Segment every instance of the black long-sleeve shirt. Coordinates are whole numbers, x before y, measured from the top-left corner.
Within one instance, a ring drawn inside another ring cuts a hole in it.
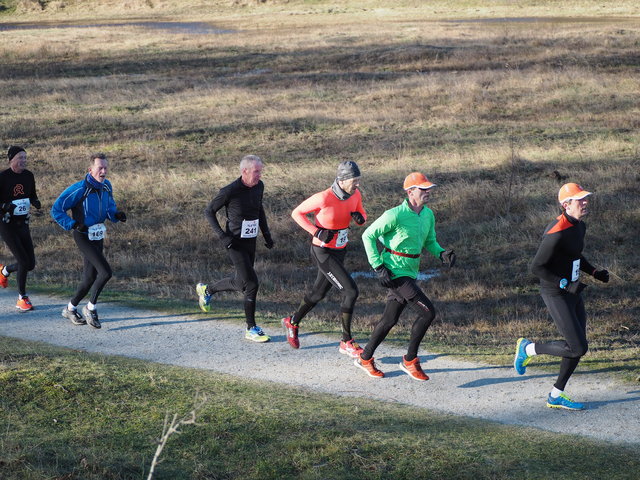
[[[580,270],[592,275],[595,269],[585,258],[582,254],[586,229],[585,223],[570,216],[564,212],[547,226],[537,252],[531,264],[531,272],[540,278],[541,286],[545,288],[559,288],[560,281],[564,278],[569,282],[578,280]]]
[[[221,238],[227,234],[237,238],[241,236],[243,221],[259,220],[259,227],[265,239],[270,238],[270,233],[262,202],[264,189],[263,181],[252,187],[246,187],[240,177],[233,182],[222,188],[205,209],[205,215],[215,233]],[[224,230],[216,215],[224,206],[226,211],[226,224]]]
[[[20,199],[28,198],[32,204],[37,205],[40,203],[37,196],[34,176],[32,172],[25,169],[20,173],[16,173],[10,168],[0,172],[0,203],[11,202]]]

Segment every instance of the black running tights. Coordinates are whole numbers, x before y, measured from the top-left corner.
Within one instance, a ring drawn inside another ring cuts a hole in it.
[[[344,261],[347,249],[332,249],[311,245],[311,255],[318,267],[318,272],[314,283],[310,290],[304,297],[303,301],[293,316],[293,324],[298,324],[327,294],[332,287],[336,287],[342,295],[341,310],[343,341],[352,340],[351,329],[351,319],[357,299],[359,295],[358,287],[348,271],[344,268]]]
[[[562,357],[559,375],[554,386],[563,391],[569,379],[579,363],[581,357],[585,355],[588,349],[588,344],[586,336],[586,313],[581,295],[576,295],[558,290],[550,292],[543,290],[541,295],[559,332],[565,340],[535,344],[536,354],[545,354]]]
[[[393,280],[396,288],[390,289],[384,312],[381,319],[375,326],[370,339],[360,357],[368,361],[373,356],[375,351],[398,321],[401,314],[407,305],[418,315],[412,326],[409,344],[405,360],[410,361],[416,358],[419,346],[429,327],[435,318],[436,314],[433,304],[417,285],[414,279],[406,277],[401,277]]]
[[[254,269],[255,255],[255,242],[245,242],[248,244],[226,249],[235,268],[235,276],[225,278],[207,287],[208,293],[212,295],[221,291],[240,291],[244,293],[244,307],[247,326],[250,329],[256,325],[255,319],[256,301],[259,284],[258,278]]]
[[[83,278],[70,302],[75,306],[91,291],[90,298],[90,303],[97,304],[98,297],[106,284],[112,276],[112,271],[110,266],[103,254],[103,240],[93,241],[88,239],[87,235],[73,230],[73,238],[84,258],[83,273]]]
[[[16,276],[18,288],[19,295],[26,295],[26,287],[27,273],[35,268],[35,260],[34,249],[28,224],[5,224],[0,222],[0,235],[15,258],[16,264],[6,265],[8,273],[17,272]]]

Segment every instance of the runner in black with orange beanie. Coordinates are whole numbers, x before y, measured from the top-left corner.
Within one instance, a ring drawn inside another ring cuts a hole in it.
[[[523,375],[529,362],[534,355],[543,354],[562,357],[559,375],[547,401],[547,406],[551,408],[562,408],[570,410],[582,410],[585,405],[572,401],[564,392],[564,388],[579,362],[581,357],[586,354],[588,347],[586,335],[586,315],[581,291],[587,286],[579,281],[580,271],[586,272],[598,280],[605,283],[609,281],[609,274],[607,270],[597,269],[586,260],[582,253],[586,228],[581,219],[588,213],[588,197],[592,194],[573,182],[562,186],[557,197],[563,212],[546,227],[541,243],[531,265],[531,271],[540,278],[541,295],[557,328],[565,340],[542,343],[534,343],[522,337],[517,342],[514,366],[518,374]]]
[[[26,293],[27,273],[35,268],[35,259],[34,248],[29,227],[30,211],[31,205],[40,210],[41,204],[37,196],[33,173],[26,169],[27,155],[23,147],[11,146],[8,151],[9,168],[0,173],[0,235],[15,258],[17,263],[9,265],[0,265],[0,286],[5,289],[8,284],[8,276],[13,272],[17,272],[18,291],[19,295],[16,307],[19,311],[25,312],[33,308],[30,300]]]

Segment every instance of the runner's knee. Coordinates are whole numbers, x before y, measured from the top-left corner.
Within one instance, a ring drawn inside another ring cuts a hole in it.
[[[567,358],[579,358],[583,356],[587,353],[588,349],[588,343],[586,339],[584,339],[572,345],[568,344],[569,349],[568,353]]]
[[[355,284],[352,286],[350,286],[344,289],[343,294],[344,295],[343,308],[348,308],[352,310],[354,306],[359,295],[359,290]]]

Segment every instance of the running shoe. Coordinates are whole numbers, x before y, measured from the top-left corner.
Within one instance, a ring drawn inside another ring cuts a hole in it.
[[[412,378],[419,381],[425,381],[430,379],[424,372],[421,367],[420,362],[418,357],[411,361],[406,361],[404,355],[400,364],[400,368]]]
[[[291,324],[291,317],[287,317],[282,319],[282,324],[285,329],[288,343],[292,348],[297,349],[299,348],[300,344],[299,345],[298,332],[299,326]]]
[[[526,348],[531,342],[524,338],[519,338],[517,342],[515,353],[514,363],[514,367],[516,371],[519,375],[523,375],[526,371],[526,367],[531,359],[531,356],[528,356],[526,352]]]
[[[211,309],[210,303],[212,296],[207,293],[207,285],[202,283],[198,283],[196,287],[196,292],[199,298],[199,306],[203,312],[209,312]]]
[[[70,310],[65,306],[62,311],[62,317],[63,317],[71,321],[72,324],[77,325],[86,325],[86,321],[80,313],[76,310]]]
[[[570,410],[582,410],[586,408],[582,403],[572,401],[564,392],[557,397],[553,398],[550,394],[548,397],[546,405],[550,408],[560,408]]]
[[[33,306],[28,297],[29,296],[22,296],[24,297],[18,299],[16,306],[17,309],[23,312],[25,312],[33,309]]]
[[[354,365],[363,370],[371,377],[376,378],[380,378],[384,377],[384,373],[377,368],[374,361],[373,356],[370,360],[365,360],[359,357],[354,360]]]
[[[339,353],[343,354],[348,355],[353,358],[358,358],[363,351],[363,350],[353,338],[347,342],[341,341],[339,347]]]
[[[99,329],[101,328],[101,324],[98,318],[97,310],[89,310],[87,306],[84,306],[82,310],[82,314],[87,323],[94,328]]]
[[[245,338],[252,341],[260,343],[267,342],[270,340],[270,337],[264,333],[260,327],[256,325],[256,326],[246,330]]]
[[[8,276],[4,275],[2,272],[3,268],[4,270],[4,265],[2,264],[0,264],[0,287],[5,288],[7,288],[8,284]]]

